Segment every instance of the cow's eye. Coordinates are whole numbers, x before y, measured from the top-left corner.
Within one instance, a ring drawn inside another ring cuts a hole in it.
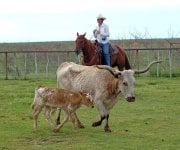
[[[128,86],[127,82],[124,81],[123,84],[124,86]]]

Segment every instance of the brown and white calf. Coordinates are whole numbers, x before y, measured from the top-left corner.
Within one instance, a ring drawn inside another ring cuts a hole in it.
[[[69,90],[56,88],[42,87],[37,87],[35,90],[35,94],[34,101],[32,105],[34,121],[34,128],[37,129],[37,124],[38,116],[41,111],[43,107],[45,107],[45,111],[44,114],[46,118],[49,122],[52,128],[53,127],[54,127],[51,116],[54,111],[58,108],[62,108],[64,111],[65,112],[64,119],[61,124],[60,124],[54,128],[55,133],[56,132],[59,131],[60,128],[63,127],[63,126],[66,121],[67,123],[69,116],[74,126],[75,129],[77,125],[77,121],[75,116],[73,116],[74,113],[81,105],[82,104],[92,108],[94,107],[91,97],[88,93],[84,92],[74,92]]]

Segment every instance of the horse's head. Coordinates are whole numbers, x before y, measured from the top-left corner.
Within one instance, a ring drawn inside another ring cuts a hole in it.
[[[84,35],[79,35],[79,33],[77,33],[77,37],[75,43],[76,41],[76,45],[75,52],[78,54],[84,49],[85,45],[86,38],[85,37],[86,33],[82,34]]]

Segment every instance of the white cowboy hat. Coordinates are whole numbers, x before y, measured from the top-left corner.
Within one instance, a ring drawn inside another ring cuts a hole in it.
[[[101,19],[105,20],[106,18],[101,14],[100,13],[97,17],[97,19]]]

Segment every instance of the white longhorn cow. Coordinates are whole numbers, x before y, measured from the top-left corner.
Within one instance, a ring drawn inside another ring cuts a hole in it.
[[[120,95],[122,95],[126,98],[128,102],[133,102],[135,101],[134,90],[134,73],[142,73],[146,72],[150,68],[152,64],[157,63],[159,62],[155,61],[153,61],[146,69],[139,71],[128,70],[120,71],[113,71],[113,68],[104,65],[92,66],[85,66],[73,63],[74,62],[65,62],[61,64],[57,70],[57,83],[59,87],[71,90],[78,91],[85,91],[91,94],[93,100],[96,107],[99,112],[100,116],[100,120],[97,121],[92,124],[93,128],[94,127],[101,125],[103,120],[105,119],[105,126],[104,128],[105,132],[111,132],[111,130],[108,123],[109,115],[109,110],[113,108],[113,107],[117,102],[119,98]],[[74,114],[76,117],[79,127],[84,127],[80,121],[79,120],[76,114]],[[60,113],[57,119],[57,123],[59,122],[60,118]]]

